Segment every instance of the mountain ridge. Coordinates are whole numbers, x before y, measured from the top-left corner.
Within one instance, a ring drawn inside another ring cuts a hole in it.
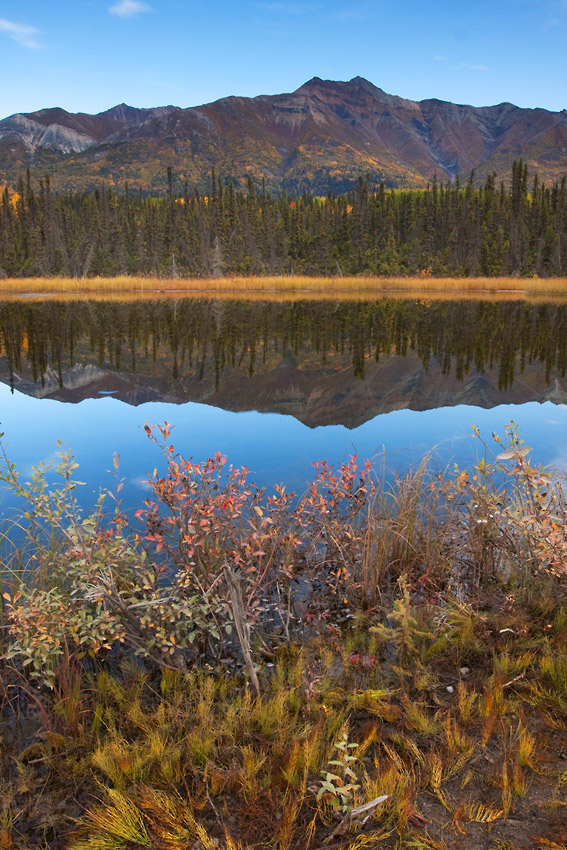
[[[12,185],[28,167],[36,178],[50,172],[55,190],[90,189],[102,185],[120,186],[127,179],[132,187],[159,193],[167,190],[167,166],[171,166],[177,181],[206,192],[212,168],[238,185],[245,185],[249,177],[275,191],[346,192],[361,175],[369,174],[372,184],[383,182],[390,188],[420,188],[435,178],[445,181],[474,174],[475,183],[495,172],[498,179],[507,180],[513,161],[522,158],[544,182],[554,182],[567,173],[567,109],[555,113],[541,108],[525,108],[506,102],[492,106],[476,107],[432,98],[417,102],[389,94],[362,77],[340,82],[313,77],[293,92],[249,98],[235,95],[189,108],[166,106],[142,109],[122,103],[95,115],[68,112],[57,106],[0,119],[0,183]]]
[[[540,364],[529,364],[506,391],[499,387],[499,366],[492,366],[482,373],[473,366],[467,375],[460,379],[443,371],[441,364],[432,360],[426,369],[414,352],[402,357],[393,355],[377,363],[367,359],[365,380],[361,381],[346,360],[339,366],[329,363],[324,366],[308,361],[300,370],[285,356],[281,361],[269,360],[252,377],[239,368],[228,369],[215,387],[214,365],[209,358],[205,364],[205,379],[188,370],[175,380],[162,363],[148,371],[118,370],[81,360],[61,370],[50,365],[37,381],[28,366],[10,373],[0,357],[0,382],[31,397],[48,399],[72,404],[109,395],[131,406],[138,406],[151,401],[178,404],[194,402],[236,412],[256,411],[290,416],[310,428],[337,425],[353,430],[378,416],[400,410],[422,411],[466,405],[490,409],[502,404],[523,404],[529,402],[565,404],[567,400],[567,384],[555,369],[545,378]]]

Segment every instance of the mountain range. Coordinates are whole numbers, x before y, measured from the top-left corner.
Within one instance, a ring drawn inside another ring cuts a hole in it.
[[[473,171],[475,184],[492,174],[507,182],[513,161],[521,158],[545,182],[560,179],[567,171],[567,108],[559,112],[522,108],[506,103],[482,108],[430,99],[418,102],[391,95],[359,76],[345,83],[314,78],[290,94],[252,97],[227,97],[205,105],[183,109],[172,105],[142,110],[122,104],[99,114],[69,113],[59,107],[15,114],[0,121],[0,182],[13,186],[28,167],[36,179],[49,173],[55,190],[90,189],[100,185],[121,186],[127,180],[132,188],[157,194],[168,190],[167,166],[171,167],[176,192],[186,184],[206,193],[212,168],[225,179],[232,178],[237,186],[245,186],[249,178],[275,191],[326,193],[348,191],[360,176],[368,174],[373,185],[383,181],[387,187],[419,188],[434,180],[468,179]]]
[[[323,364],[310,357],[299,363],[289,351],[286,356],[261,364],[252,377],[245,367],[227,369],[215,385],[215,365],[212,358],[174,378],[168,361],[140,363],[136,373],[126,367],[118,371],[85,359],[60,371],[51,365],[37,381],[26,363],[18,372],[10,372],[4,359],[0,357],[0,381],[30,396],[74,403],[110,395],[128,404],[137,405],[155,401],[178,404],[196,402],[236,412],[253,410],[289,415],[311,428],[329,425],[343,425],[351,430],[381,414],[407,409],[420,411],[465,404],[490,409],[498,405],[550,401],[564,406],[567,402],[567,383],[556,369],[546,376],[541,363],[528,363],[509,389],[499,387],[500,369],[494,365],[481,374],[474,366],[467,375],[459,379],[454,372],[447,375],[435,360],[426,368],[413,351],[405,357],[389,356],[376,363],[371,358],[367,360],[364,381],[355,375],[348,357],[336,356]]]

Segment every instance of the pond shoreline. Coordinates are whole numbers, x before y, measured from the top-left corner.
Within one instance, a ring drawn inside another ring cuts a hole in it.
[[[2,588],[0,625],[4,666],[0,670],[1,779],[5,795],[4,846],[22,850],[127,850],[131,848],[238,850],[372,847],[441,850],[551,850],[564,835],[566,733],[565,496],[532,464],[515,428],[471,477],[458,469],[441,479],[422,466],[384,489],[368,467],[349,462],[336,470],[322,463],[301,507],[293,508],[282,487],[269,499],[247,482],[245,470],[235,470],[219,490],[220,455],[196,465],[169,451],[170,425],[146,430],[169,459],[168,476],[151,478],[154,499],[137,513],[137,535],[126,524],[117,501],[114,516],[83,519],[75,513],[72,489],[45,500],[41,478],[23,484],[4,454],[3,480],[22,492],[34,514],[53,524],[62,544],[36,539],[29,570],[9,569]],[[181,568],[164,593],[161,550]],[[285,596],[303,576],[317,592],[303,600]],[[510,479],[505,498],[494,476],[497,466]],[[64,476],[73,471],[72,459],[63,457]]]
[[[83,278],[7,278],[0,281],[0,298],[10,295],[26,296],[35,295],[46,297],[55,294],[64,295],[90,293],[130,293],[134,295],[167,293],[175,296],[218,292],[225,296],[262,293],[267,296],[282,293],[309,295],[346,294],[350,296],[367,295],[427,294],[440,293],[459,296],[477,293],[484,295],[512,294],[518,297],[538,295],[567,295],[567,277],[554,278],[480,277],[435,277],[424,275],[412,277],[324,277],[290,276],[196,278],[189,279],[128,276]]]

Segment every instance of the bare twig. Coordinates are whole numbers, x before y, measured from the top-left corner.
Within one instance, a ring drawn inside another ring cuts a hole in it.
[[[225,577],[228,585],[236,630],[239,638],[243,654],[246,670],[249,676],[257,696],[260,696],[260,688],[255,666],[252,659],[250,643],[250,625],[245,618],[244,607],[240,582],[239,578],[227,563],[224,567]]]
[[[525,669],[524,671],[514,678],[503,685],[502,687],[505,688],[520,680],[524,678],[526,674],[526,673]]]

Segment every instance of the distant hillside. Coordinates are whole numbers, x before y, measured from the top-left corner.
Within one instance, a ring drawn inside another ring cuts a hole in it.
[[[198,107],[183,109],[173,106],[139,110],[122,104],[98,115],[72,114],[58,108],[10,116],[0,122],[0,183],[13,184],[28,166],[36,178],[49,171],[55,189],[81,189],[103,184],[118,185],[128,180],[132,188],[161,193],[167,189],[167,166],[171,166],[173,179],[206,192],[211,169],[242,186],[250,177],[258,183],[265,177],[267,188],[278,191],[326,193],[347,191],[361,174],[370,173],[372,183],[383,181],[390,187],[422,187],[435,176],[442,182],[460,175],[467,179],[473,169],[476,183],[494,171],[499,179],[508,179],[513,161],[521,158],[545,182],[557,180],[567,171],[567,109],[556,113],[541,109],[523,109],[508,103],[479,108],[431,99],[417,102],[390,95],[358,76],[348,82],[325,81],[315,77],[291,94],[247,98],[229,97]]]

